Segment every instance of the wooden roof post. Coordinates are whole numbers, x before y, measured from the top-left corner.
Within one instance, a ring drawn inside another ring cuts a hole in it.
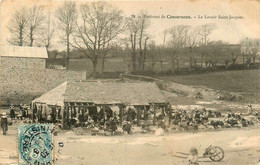
[[[32,122],[35,123],[35,110],[37,110],[36,105],[36,103],[34,101],[32,104]],[[37,113],[36,112],[36,114],[37,114]]]
[[[68,111],[68,104],[65,103],[65,106],[63,111],[62,112],[62,124],[61,122],[62,126],[61,125],[62,129],[64,129],[65,123],[65,113],[69,112]]]
[[[77,113],[76,112],[76,105],[75,107],[76,102],[73,106],[73,110],[71,114],[72,114],[71,119],[75,117],[76,117]]]
[[[81,120],[84,122],[85,121],[84,116],[85,112],[85,108],[84,104],[81,104],[81,109],[80,107],[81,113]]]
[[[119,105],[119,113],[120,123],[121,125],[123,121],[124,107],[122,105]]]
[[[140,106],[136,106],[137,112],[137,124],[139,127],[140,121]],[[133,118],[133,120],[134,120],[134,119]]]
[[[76,116],[81,123],[80,116],[81,104],[79,103],[80,104],[76,104],[77,108],[76,112]]]
[[[87,111],[87,107],[84,103],[83,112],[83,118],[85,122],[87,120],[85,118],[87,117],[85,115]],[[89,115],[88,116],[89,118]]]
[[[143,110],[143,115],[145,121],[146,119],[146,108],[147,107],[143,106],[144,112]]]
[[[152,105],[154,112],[153,123],[155,126],[156,122],[156,108],[153,102]]]
[[[173,108],[169,107],[169,125],[170,127],[172,116],[172,109]]]
[[[69,104],[67,105],[66,114],[66,122],[68,122],[70,117],[70,113],[71,105]]]

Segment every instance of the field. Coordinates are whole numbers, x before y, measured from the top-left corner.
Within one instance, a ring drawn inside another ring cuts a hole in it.
[[[218,71],[205,73],[184,75],[176,75],[158,76],[156,77],[163,80],[170,81],[186,85],[203,86],[218,90],[230,92],[234,92],[243,95],[245,98],[245,102],[249,103],[256,103],[260,101],[260,70],[234,70],[232,71]],[[107,58],[105,64],[105,72],[128,72],[130,69],[128,64],[121,58]],[[74,71],[81,70],[87,71],[90,75],[92,71],[92,64],[90,60],[86,59],[71,59],[70,62],[69,69]],[[162,69],[164,71],[170,70],[170,62],[164,62],[161,68],[160,63],[156,63],[154,67],[154,71],[159,71]],[[146,70],[151,69],[151,62],[146,62]],[[96,68],[99,73],[101,70],[101,60]]]
[[[129,63],[125,62],[122,58],[107,58],[105,61],[105,72],[125,72],[130,71],[129,66],[128,67]],[[86,72],[91,73],[92,71],[92,62],[88,59],[70,59],[69,68],[70,70],[79,71],[77,70],[83,71],[88,71]],[[154,66],[154,70],[157,71],[162,71],[160,70],[166,71],[170,69],[171,68],[171,64],[167,62],[163,62],[162,64],[162,68],[161,69],[161,65],[158,61]],[[151,70],[152,63],[148,61],[145,64],[145,70]],[[97,70],[99,73],[101,70],[101,59],[98,63]]]
[[[260,101],[260,70],[238,70],[236,71],[226,71],[212,72],[200,74],[180,75],[159,76],[157,78],[178,83],[187,85],[204,86],[209,88],[231,92],[235,92],[245,96],[245,100],[249,102],[254,102]],[[129,71],[128,65],[121,59],[117,58],[110,58],[106,60],[105,67],[105,72],[125,72]],[[92,62],[86,59],[72,59],[69,66],[70,70],[84,70],[91,74],[92,71]],[[163,65],[163,70],[170,69],[169,63],[164,62]],[[161,64],[157,63],[154,69],[156,70],[160,70],[160,65]],[[98,64],[97,71],[100,72],[101,70],[101,63]],[[151,63],[147,62],[146,67],[148,70],[150,66],[151,68]]]
[[[260,70],[240,70],[238,71],[233,71],[217,72],[201,74],[185,75],[163,76],[157,78],[161,78],[160,79],[174,82],[187,85],[204,86],[209,88],[231,92],[236,92],[243,95],[246,99],[247,101],[256,102],[260,100]]]
[[[69,68],[71,70],[77,71],[81,70],[86,71],[89,73],[91,73],[93,69],[92,68],[92,62],[90,60],[86,59],[70,59]],[[127,64],[123,63],[123,60],[118,58],[114,58],[112,59],[107,59],[105,62],[105,71],[108,72],[112,72],[119,71],[123,72],[127,71]],[[100,60],[97,67],[97,71],[100,72],[101,70],[101,62]]]
[[[235,92],[245,96],[245,100],[251,102],[255,102],[260,101],[260,70],[235,70],[233,71],[223,71],[204,73],[200,74],[178,75],[158,76],[157,78],[178,83],[187,85],[204,86],[209,88],[231,92]],[[119,58],[107,58],[105,64],[105,72],[127,72],[130,70],[129,65],[125,63],[123,59]],[[82,70],[86,71],[90,74],[92,71],[92,64],[90,60],[86,59],[71,59],[70,62],[69,69],[77,71],[78,70]],[[161,69],[160,63],[156,63],[153,70],[158,71],[162,70],[166,71],[170,69],[170,63],[164,62]],[[97,67],[97,71],[101,73],[101,60]],[[146,69],[151,69],[151,63],[147,61],[146,65]]]

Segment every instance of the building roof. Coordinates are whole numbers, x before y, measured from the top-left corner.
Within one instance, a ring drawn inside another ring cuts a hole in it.
[[[67,82],[64,82],[64,83],[55,88],[44,94],[38,98],[36,98],[33,102],[45,103],[49,105],[54,105],[63,106],[64,102],[64,96],[66,88]]]
[[[105,104],[114,104],[137,105],[148,105],[154,103],[169,103],[166,99],[162,94],[160,90],[155,83],[135,83],[113,82],[92,82],[88,81],[80,82],[74,81],[70,82],[64,83],[58,87],[50,91],[38,98],[33,101],[38,102],[44,102],[51,105],[60,104],[61,100],[59,99],[64,99],[63,102],[73,102],[84,103]],[[66,85],[65,90],[56,90],[59,89],[63,89]],[[64,92],[64,94],[61,93]],[[63,95],[61,96],[57,95]]]
[[[3,57],[15,57],[32,58],[48,58],[48,56],[47,51],[45,47],[34,47],[22,46],[4,45],[0,45],[0,56]]]

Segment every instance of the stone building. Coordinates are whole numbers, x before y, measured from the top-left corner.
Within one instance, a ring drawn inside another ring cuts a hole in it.
[[[45,69],[46,61],[46,60],[48,57],[47,51],[45,47],[26,47],[6,45],[1,45],[0,48],[0,64],[1,68],[20,68],[41,69]]]
[[[62,70],[50,69],[45,69],[46,61],[48,57],[46,48],[40,47],[27,47],[0,45],[0,98],[1,106],[8,106],[12,103],[19,105],[20,103],[24,103],[28,104],[35,98],[39,96],[67,80],[85,80],[86,76],[86,72],[79,72]]]

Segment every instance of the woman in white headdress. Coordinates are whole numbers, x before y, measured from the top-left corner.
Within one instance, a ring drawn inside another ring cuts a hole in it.
[[[247,109],[248,109],[248,114],[252,114],[253,113],[252,106],[249,102]]]
[[[6,133],[8,129],[8,125],[6,113],[4,113],[6,112],[2,113],[1,120],[1,127],[3,130],[3,135],[6,135]]]

